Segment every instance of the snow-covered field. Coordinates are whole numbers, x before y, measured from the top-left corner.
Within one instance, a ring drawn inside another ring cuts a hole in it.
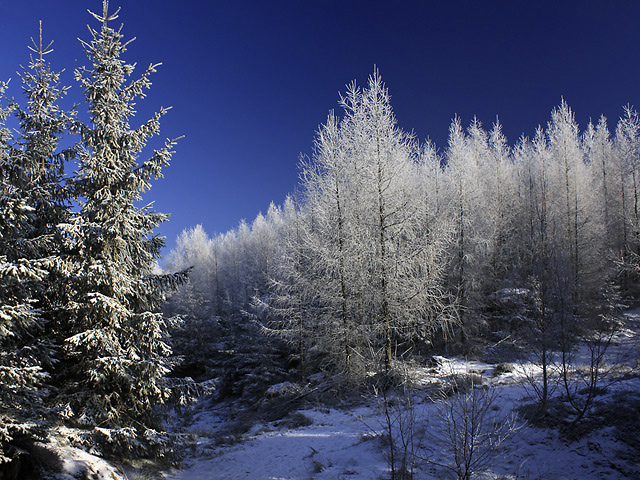
[[[254,427],[245,440],[235,445],[207,448],[207,413],[203,412],[199,417],[197,428],[201,435],[199,458],[187,469],[165,475],[171,479],[224,479],[235,478],[270,479],[339,478],[342,474],[354,479],[376,478],[384,471],[386,464],[375,442],[366,439],[367,428],[363,423],[363,419],[371,419],[374,414],[368,406],[345,410],[313,409],[300,412],[314,423],[310,426],[292,429],[267,424]],[[212,418],[213,425],[218,419]]]
[[[388,448],[384,441],[385,425],[381,399],[372,398],[360,405],[329,409],[317,406],[301,410],[288,417],[292,420],[256,424],[247,432],[226,443],[218,441],[226,425],[226,410],[213,410],[206,405],[199,406],[188,428],[198,437],[197,447],[184,469],[164,473],[165,480],[263,479],[376,479],[389,477]],[[516,417],[513,434],[497,450],[489,468],[481,478],[504,479],[607,479],[640,478],[640,467],[637,457],[626,455],[628,447],[612,426],[602,427],[571,440],[561,435],[557,429],[535,428]],[[439,369],[416,368],[411,372],[418,385],[426,386],[437,377],[454,372],[481,372],[484,384],[492,387],[497,396],[492,408],[498,416],[508,417],[516,407],[531,402],[531,389],[524,373],[534,371],[533,365],[514,365],[513,371],[494,376],[494,365],[448,358]],[[455,478],[447,467],[452,465],[452,453],[441,433],[442,419],[438,412],[439,404],[432,401],[427,389],[418,388],[412,392],[417,460],[414,478]],[[612,361],[638,367],[640,352],[637,333],[640,322],[640,310],[627,313],[627,327],[617,335],[609,351]],[[640,380],[635,373],[609,385],[595,400],[609,403],[612,409],[616,408],[615,400],[630,395],[640,396]],[[634,443],[640,442],[640,438],[625,440]]]
[[[206,424],[209,418],[213,426],[220,420],[204,412],[199,415],[198,427],[201,443],[197,458],[192,460],[186,469],[164,475],[166,479],[177,480],[240,479],[378,479],[389,473],[384,446],[378,435],[383,432],[383,417],[377,407],[362,406],[340,410],[311,409],[300,412],[312,421],[312,425],[295,429],[281,428],[268,424],[255,427],[244,440],[235,445],[209,448]],[[557,431],[528,427],[521,421],[522,426],[504,446],[500,460],[491,471],[492,478],[559,479],[611,479],[626,478],[632,467],[620,460],[616,465],[616,452],[623,447],[607,429],[598,431],[572,443],[562,439]],[[450,454],[438,445],[423,446],[421,466],[415,478],[446,478],[447,470],[428,461],[434,461],[438,464],[450,464]],[[526,392],[519,384],[501,384],[499,402],[506,407],[526,397]],[[418,404],[418,421],[428,424],[435,419],[435,403]],[[633,387],[640,391],[640,383],[636,378]]]

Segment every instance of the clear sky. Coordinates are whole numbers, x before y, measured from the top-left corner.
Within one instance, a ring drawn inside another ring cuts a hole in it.
[[[163,180],[156,182],[145,198],[156,201],[156,210],[173,214],[169,223],[160,226],[170,248],[181,230],[201,223],[209,234],[227,231],[244,218],[251,221],[259,211],[265,212],[270,202],[281,203],[296,184],[298,155],[311,154],[315,131],[337,105],[338,95],[352,79],[363,85],[376,64],[392,95],[392,103],[400,125],[423,139],[430,137],[443,151],[451,118],[457,113],[466,127],[475,114],[488,129],[498,115],[511,144],[523,133],[531,137],[538,124],[545,125],[563,96],[574,110],[581,127],[604,113],[612,130],[626,103],[640,107],[640,0],[523,2],[516,0],[456,1],[242,0],[228,1],[110,0],[111,10],[122,6],[119,20],[126,38],[138,37],[129,47],[125,60],[138,63],[140,71],[151,62],[162,62],[147,98],[139,102],[136,126],[161,106],[174,106],[162,123],[161,138],[185,135]],[[54,41],[54,52],[48,57],[55,70],[65,68],[64,81],[79,91],[72,74],[74,65],[88,64],[77,38],[90,39],[86,24],[98,25],[85,10],[101,11],[101,0],[0,0],[0,80],[12,79],[9,96],[20,96],[17,66],[28,62],[28,38],[37,36],[38,20],[42,19],[45,39]]]

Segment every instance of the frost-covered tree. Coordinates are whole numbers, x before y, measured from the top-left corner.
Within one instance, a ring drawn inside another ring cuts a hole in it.
[[[271,203],[265,217],[260,212],[251,224],[251,234],[254,251],[255,265],[256,269],[253,275],[256,280],[256,288],[253,295],[261,299],[261,303],[266,310],[267,315],[270,307],[272,294],[270,280],[275,276],[276,266],[278,262],[280,254],[280,250],[278,241],[282,227],[282,212],[280,208]]]
[[[354,168],[346,152],[338,120],[331,111],[326,123],[319,128],[315,144],[315,153],[311,161],[301,163],[303,186],[306,197],[305,209],[308,220],[307,228],[300,232],[309,261],[301,273],[307,280],[297,279],[297,283],[307,284],[311,306],[318,307],[308,310],[314,314],[313,322],[317,327],[317,333],[339,367],[349,373],[352,369],[352,358],[356,350],[355,344],[363,327],[357,306],[357,298],[361,285],[354,273],[354,264],[358,259],[358,253],[353,250],[352,236],[357,224],[353,216],[353,189],[351,172]],[[326,342],[333,336],[337,341]]]
[[[179,287],[177,291],[172,294],[168,310],[175,313],[184,314],[194,317],[206,317],[211,314],[212,304],[216,296],[213,287],[215,283],[214,253],[213,242],[208,236],[201,224],[189,229],[183,230],[178,237],[175,249],[171,251],[165,263],[165,270],[172,272],[177,272],[189,270],[189,281]]]
[[[356,351],[360,350],[356,346],[362,327],[357,310],[357,292],[361,285],[353,274],[354,270],[352,266],[358,258],[350,239],[356,224],[353,217],[353,190],[358,188],[349,181],[354,167],[345,151],[339,119],[331,111],[326,122],[319,128],[314,146],[314,155],[312,159],[301,163],[302,188],[306,197],[305,210],[308,221],[307,228],[300,231],[302,241],[306,245],[300,250],[308,252],[308,263],[297,278],[291,278],[297,285],[307,285],[307,297],[310,303],[307,310],[315,336],[314,341],[330,352],[332,360],[340,370],[351,373],[353,368],[352,359]]]
[[[488,134],[488,154],[487,171],[485,177],[487,205],[489,239],[490,243],[489,256],[489,278],[487,283],[489,291],[497,288],[499,284],[513,274],[513,265],[503,262],[504,258],[515,254],[516,245],[511,241],[518,222],[514,219],[512,206],[517,205],[518,198],[514,191],[514,171],[510,148],[502,131],[502,126],[498,120]]]
[[[362,104],[356,117],[364,126],[363,131],[368,137],[366,155],[363,162],[366,182],[362,188],[362,219],[374,252],[369,273],[371,296],[378,301],[381,318],[380,325],[384,325],[385,365],[399,353],[428,344],[434,331],[448,327],[453,317],[447,313],[448,296],[443,289],[444,268],[446,264],[445,249],[449,247],[449,237],[442,235],[437,239],[425,235],[424,220],[423,189],[421,183],[421,150],[414,138],[399,128],[391,106],[389,92],[376,71],[370,78],[367,88],[362,91]],[[354,132],[358,138],[360,131],[356,128]],[[430,227],[438,230],[434,221]]]
[[[575,122],[574,115],[567,103],[563,100],[560,106],[553,110],[551,120],[548,125],[547,131],[550,160],[549,168],[556,187],[553,206],[559,214],[558,234],[561,241],[561,246],[568,267],[565,271],[565,277],[571,293],[566,300],[574,303],[577,301],[578,287],[580,283],[582,255],[579,221],[581,214],[580,202],[582,198],[581,184],[578,182],[584,178],[584,163],[579,138],[578,126]]]
[[[423,345],[428,344],[435,327],[446,337],[453,322],[438,323],[438,317],[444,315],[453,320],[459,320],[455,307],[453,296],[444,294],[447,271],[452,263],[449,254],[453,239],[453,220],[447,215],[449,204],[444,191],[446,187],[445,178],[445,170],[442,164],[442,158],[437,153],[435,145],[427,141],[421,149],[415,181],[418,183],[415,187],[416,196],[414,200],[418,209],[413,230],[413,242],[420,246],[419,252],[422,258],[417,264],[420,270],[425,290],[431,292],[430,298],[424,304],[423,315],[426,321],[417,323],[413,329],[413,335],[421,339]],[[432,295],[436,292],[441,292],[441,295]]]
[[[383,340],[384,362],[387,367],[393,357],[394,341],[400,340],[404,328],[420,310],[425,289],[413,282],[416,272],[412,260],[414,256],[412,241],[413,223],[417,215],[417,210],[411,200],[414,194],[410,180],[415,172],[417,149],[412,138],[399,128],[392,110],[389,93],[377,69],[356,101],[343,102],[347,115],[352,121],[346,124],[356,159],[361,165],[362,202],[356,206],[360,211],[362,234],[359,241],[362,248],[371,252],[368,264],[360,266],[368,275],[367,297],[371,299],[376,312],[373,316],[374,326]],[[407,301],[411,298],[418,301]]]
[[[442,242],[433,236],[439,227],[424,204],[424,189],[420,182],[425,171],[420,162],[420,151],[416,142],[398,126],[390,104],[389,94],[377,70],[369,79],[367,87],[362,89],[352,83],[340,103],[345,112],[340,120],[332,113],[318,131],[313,158],[302,163],[304,202],[302,208],[305,228],[298,230],[304,268],[291,278],[299,285],[304,285],[306,307],[318,345],[329,353],[335,367],[350,374],[372,361],[380,361],[388,367],[398,348],[409,351],[414,341],[426,342],[433,331],[449,321],[443,312],[442,267],[445,261],[440,254]],[[288,295],[297,289],[281,285],[280,290]],[[377,358],[371,358],[371,352],[378,352]],[[289,312],[301,312],[290,307]]]
[[[449,276],[450,287],[455,293],[460,312],[464,321],[463,335],[478,327],[478,314],[485,306],[487,296],[496,290],[513,270],[508,262],[503,262],[503,257],[510,254],[509,235],[513,227],[512,211],[506,206],[515,199],[510,179],[512,162],[509,148],[500,123],[496,122],[490,132],[486,132],[478,119],[474,118],[467,130],[463,130],[460,119],[456,117],[450,127],[444,179],[446,184],[443,197],[448,208],[447,216],[455,220],[455,240],[451,255],[453,269]]]
[[[626,256],[629,252],[640,253],[640,206],[640,118],[635,110],[627,105],[617,125],[615,137],[614,149],[619,172],[618,190],[620,199],[619,203],[620,207],[618,216],[622,222],[623,232],[623,250]]]
[[[553,207],[558,214],[557,232],[563,254],[567,262],[566,277],[570,293],[567,300],[573,303],[573,309],[593,297],[608,276],[604,266],[605,255],[603,237],[605,232],[600,199],[593,188],[594,171],[600,171],[599,167],[591,162],[585,161],[585,151],[573,113],[564,100],[552,113],[552,117],[547,129],[550,157],[550,173],[555,186]]]
[[[63,228],[76,265],[73,280],[68,286],[70,297],[65,313],[58,326],[64,337],[64,358],[57,370],[56,380],[60,387],[59,400],[69,406],[72,417],[80,424],[114,429],[126,438],[148,434],[145,429],[155,425],[157,406],[167,402],[171,393],[165,377],[168,370],[171,350],[167,342],[167,333],[170,321],[159,312],[166,292],[182,279],[179,275],[155,275],[153,269],[165,240],[153,234],[154,228],[167,219],[167,215],[155,212],[152,204],[139,206],[143,193],[151,187],[150,181],[161,176],[161,170],[170,160],[175,141],[169,141],[142,162],[138,160],[147,141],[159,133],[159,119],[168,111],[164,108],[136,129],[128,122],[135,116],[134,103],[151,85],[149,78],[158,65],[150,65],[139,78],[129,81],[135,67],[121,59],[129,42],[125,43],[120,29],[109,26],[118,16],[108,12],[108,1],[104,0],[102,15],[89,12],[100,24],[99,29],[90,29],[92,40],[82,43],[90,63],[89,67],[76,68],[75,75],[83,89],[90,122],[75,124],[81,140],[78,152],[79,167],[72,183],[80,209]]]
[[[270,280],[272,295],[271,323],[270,328],[277,334],[293,345],[298,356],[300,374],[304,378],[306,366],[307,351],[313,339],[313,318],[310,298],[313,294],[313,289],[309,283],[308,269],[310,253],[305,239],[308,232],[308,224],[306,214],[302,212],[298,193],[286,197],[282,210],[283,226],[280,237],[281,253],[276,266],[276,272]]]
[[[620,251],[619,223],[615,219],[615,207],[616,201],[614,197],[615,185],[615,170],[611,140],[606,118],[601,116],[596,126],[590,122],[583,136],[583,146],[587,163],[590,167],[593,193],[597,192],[593,199],[598,205],[597,209],[600,213],[600,222],[603,228],[604,240],[607,249]]]
[[[614,175],[613,186],[614,193],[612,197],[614,231],[616,235],[618,249],[615,253],[618,258],[617,264],[622,267],[619,277],[621,286],[631,296],[637,295],[638,271],[637,265],[640,264],[640,234],[638,228],[640,223],[638,211],[640,189],[638,185],[640,181],[640,121],[637,112],[627,104],[617,125],[612,146],[613,171]]]
[[[457,116],[452,122],[449,131],[448,147],[446,151],[446,183],[445,196],[448,207],[447,215],[453,219],[454,227],[451,254],[451,267],[448,280],[449,286],[455,298],[455,304],[462,322],[461,336],[464,344],[470,332],[477,328],[478,320],[478,313],[482,303],[480,294],[484,276],[482,268],[487,258],[485,246],[488,242],[487,224],[485,220],[489,218],[483,206],[487,199],[483,194],[481,179],[486,169],[485,165],[488,159],[488,147],[486,133],[476,118],[465,133],[460,120]]]

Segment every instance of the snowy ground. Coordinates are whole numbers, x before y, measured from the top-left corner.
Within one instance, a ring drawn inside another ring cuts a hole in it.
[[[616,336],[609,350],[609,364],[623,365],[630,374],[604,379],[604,390],[595,398],[608,420],[602,422],[609,426],[592,429],[572,440],[561,434],[558,428],[534,428],[513,414],[516,408],[531,402],[532,390],[526,378],[540,370],[532,364],[513,364],[512,371],[496,375],[494,364],[440,358],[441,364],[437,369],[414,365],[410,373],[416,387],[412,392],[416,452],[415,479],[435,479],[456,478],[446,466],[453,466],[451,450],[442,431],[443,421],[438,412],[439,404],[433,401],[433,385],[454,374],[481,374],[483,384],[497,394],[491,413],[497,419],[513,417],[516,430],[500,447],[488,470],[478,478],[497,480],[516,479],[572,479],[579,480],[640,478],[640,374],[640,309],[627,312],[625,326]],[[99,480],[127,480],[136,479],[191,480],[241,479],[262,480],[352,479],[370,480],[390,478],[383,399],[370,396],[360,402],[339,408],[328,408],[316,405],[292,412],[278,421],[253,423],[247,428],[238,428],[235,406],[202,402],[185,424],[196,439],[193,450],[187,453],[184,468],[150,475],[130,470],[127,474],[96,457],[70,446],[63,431],[47,446],[61,462],[62,473],[54,478],[61,480],[88,478]],[[398,441],[399,412],[403,412],[402,422],[407,420],[406,410],[392,407],[393,431]],[[587,351],[582,349],[579,360],[583,362],[588,358]],[[281,392],[276,388],[271,389],[275,396],[288,390],[284,384]],[[631,426],[625,438],[624,424],[627,418]]]
[[[295,429],[283,429],[270,425],[261,425],[248,434],[245,440],[235,445],[207,448],[207,431],[202,427],[207,421],[205,412],[200,417],[201,450],[198,458],[186,469],[165,475],[166,480],[251,479],[377,479],[387,475],[388,468],[383,445],[377,434],[383,432],[383,417],[376,407],[363,406],[344,410],[305,410],[300,412],[313,421],[312,425]],[[616,452],[623,447],[607,430],[599,431],[571,443],[561,439],[557,431],[527,427],[523,423],[521,428],[505,446],[500,462],[491,471],[493,478],[557,479],[625,479],[632,468],[621,461],[615,461]],[[501,385],[501,405],[510,405],[526,396],[520,385]],[[449,453],[436,444],[424,447],[421,455],[439,464],[450,464]],[[447,470],[423,460],[417,478],[446,478]],[[433,402],[419,405],[418,419],[428,424],[435,416]],[[640,391],[640,382],[636,381],[634,387]]]
[[[164,473],[165,480],[262,479],[266,480],[329,479],[376,479],[390,477],[383,439],[384,423],[380,402],[374,399],[364,405],[333,409],[315,407],[299,411],[287,421],[258,424],[225,444],[220,442],[221,432],[225,431],[227,410],[214,410],[202,405],[196,412],[188,429],[198,436],[198,444],[185,469]],[[499,455],[483,478],[502,479],[605,479],[640,478],[640,468],[637,457],[624,457],[626,445],[612,427],[601,428],[572,441],[561,436],[556,429],[533,428],[517,418],[518,429],[508,441],[501,446]],[[442,465],[451,465],[451,452],[438,433],[439,418],[436,405],[426,392],[418,388],[413,395],[415,422],[420,432],[419,460],[414,478],[451,478],[451,473]],[[531,391],[523,373],[535,371],[532,365],[516,365],[512,372],[493,377],[494,365],[457,359],[445,360],[439,374],[456,372],[482,372],[483,381],[494,388],[497,395],[494,409],[498,415],[509,415],[515,407],[531,401]],[[640,361],[639,337],[640,325],[640,310],[628,312],[626,327],[617,336],[610,350],[612,360],[636,367]],[[607,386],[597,401],[612,401],[630,393],[640,396],[640,379],[637,374]],[[426,368],[417,368],[411,373],[424,387],[434,380],[434,371]],[[626,441],[640,442],[639,438]]]

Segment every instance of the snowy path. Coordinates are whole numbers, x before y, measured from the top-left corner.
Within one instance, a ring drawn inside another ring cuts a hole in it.
[[[293,430],[279,430],[266,425],[248,440],[233,446],[219,447],[211,451],[210,458],[201,458],[189,468],[166,476],[168,480],[255,479],[335,479],[345,477],[351,479],[371,479],[380,477],[387,465],[374,439],[363,437],[368,430],[359,417],[371,417],[372,413],[368,407],[346,412],[331,410],[306,410],[301,412],[312,421],[313,425]]]

